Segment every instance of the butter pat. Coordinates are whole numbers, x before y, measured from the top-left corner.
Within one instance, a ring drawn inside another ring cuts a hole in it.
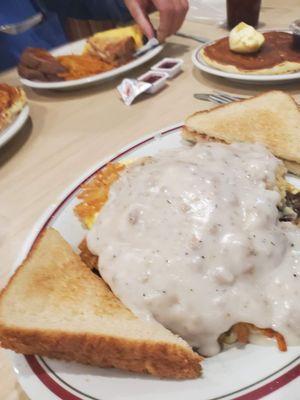
[[[261,48],[264,43],[265,39],[263,35],[251,26],[243,22],[241,22],[231,30],[229,37],[229,45],[230,49],[234,52],[243,54],[252,53],[257,51]]]

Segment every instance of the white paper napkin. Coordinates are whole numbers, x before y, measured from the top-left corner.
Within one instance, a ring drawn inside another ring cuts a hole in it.
[[[190,6],[189,13],[188,11],[187,19],[191,20],[204,22],[207,21],[209,22],[214,21],[220,23],[225,21],[226,15],[226,0],[189,0]]]

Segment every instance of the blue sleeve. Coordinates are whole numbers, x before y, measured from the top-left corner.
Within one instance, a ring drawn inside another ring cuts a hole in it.
[[[103,0],[103,3],[105,3],[109,14],[110,19],[124,22],[128,21],[132,19],[132,17],[127,8],[125,5],[123,0]],[[91,3],[97,3],[99,8],[99,3],[102,3],[102,1],[96,0],[92,0]]]
[[[0,24],[7,24],[19,22],[33,15],[37,12],[37,8],[34,5],[30,0],[11,0],[7,1],[3,0],[5,1],[0,1]]]
[[[66,17],[71,17],[81,19],[112,20],[126,22],[132,18],[122,0],[8,0],[0,0],[0,24],[14,23],[19,22],[35,14],[38,10],[39,3],[44,11],[46,9],[46,17],[42,23],[26,32],[15,36],[0,33],[0,71],[12,67],[16,65],[23,50],[27,47],[39,47],[49,49],[60,45],[66,43],[66,38],[61,23]]]
[[[68,17],[79,19],[111,20],[125,22],[130,20],[131,16],[125,5],[123,0],[42,0],[47,9],[56,13],[60,19],[64,19]]]
[[[26,47],[39,47],[49,49],[66,43],[66,37],[59,20],[56,15],[56,14],[49,12],[43,22],[31,29],[18,35],[9,35],[4,33],[0,33],[0,71],[15,66],[18,62],[21,54]],[[4,1],[0,0],[0,24],[3,24],[19,22],[35,14],[37,11],[30,0],[14,0]]]

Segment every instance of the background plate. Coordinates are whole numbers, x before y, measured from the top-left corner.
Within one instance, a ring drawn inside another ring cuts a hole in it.
[[[211,358],[206,359],[203,364],[204,372],[201,378],[193,380],[182,381],[162,380],[153,377],[124,372],[113,369],[104,369],[33,356],[12,355],[15,369],[19,380],[24,389],[33,400],[52,400],[56,399],[71,400],[122,400],[126,399],[135,400],[180,400],[184,397],[190,400],[219,400],[223,399],[248,400],[260,399],[268,395],[268,399],[274,399],[296,400],[300,392],[300,381],[296,379],[300,373],[299,355],[300,347],[296,346],[290,347],[286,353],[279,352],[275,346],[248,345],[244,348],[233,348]],[[181,141],[179,125],[154,134],[150,135],[136,142],[100,163],[85,174],[71,187],[66,192],[55,205],[51,206],[35,227],[24,248],[18,262],[24,258],[40,232],[44,227],[49,226],[56,228],[75,249],[84,236],[86,232],[73,213],[73,208],[78,202],[76,198],[80,184],[90,178],[109,161],[137,158],[142,156],[155,154],[162,149],[187,145]],[[300,179],[293,178],[293,183],[300,185]]]
[[[159,45],[140,57],[124,65],[109,71],[83,78],[75,80],[56,82],[42,82],[27,80],[29,79],[20,78],[21,83],[26,86],[38,89],[48,89],[65,90],[78,88],[93,85],[118,76],[135,68],[149,61],[162,51],[164,45]],[[81,54],[87,39],[83,39],[57,48],[50,53],[55,56],[71,54]]]
[[[13,137],[17,134],[25,123],[29,115],[29,106],[25,105],[22,110],[9,126],[5,128],[1,133],[0,131],[0,148],[5,144]]]
[[[215,76],[222,77],[234,81],[247,84],[258,84],[265,85],[280,84],[284,84],[292,82],[300,79],[300,71],[286,74],[265,74],[261,75],[257,74],[241,74],[230,72],[222,71],[207,64],[203,58],[200,53],[201,49],[214,43],[216,41],[211,41],[200,46],[195,50],[192,56],[192,61],[196,68],[200,69],[200,70]]]

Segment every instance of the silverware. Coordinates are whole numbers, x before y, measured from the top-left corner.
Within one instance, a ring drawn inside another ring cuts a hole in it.
[[[39,24],[43,19],[43,14],[39,12],[31,17],[21,22],[13,24],[0,25],[0,32],[3,33],[11,35],[16,35],[22,33]]]
[[[143,55],[156,47],[157,47],[160,45],[159,41],[155,38],[151,38],[145,45],[140,48],[134,53],[134,57],[137,58]]]
[[[197,35],[182,33],[184,32],[178,32],[174,35],[177,36],[194,40],[201,43],[208,43],[210,40],[207,38],[202,37]]]
[[[222,92],[217,92],[213,93],[198,93],[194,94],[194,97],[199,100],[209,101],[214,103],[217,104],[226,104],[234,101],[241,100],[247,98],[247,97],[238,96],[229,94]]]
[[[249,98],[249,96],[238,96],[229,94],[222,92],[215,92],[213,93],[196,93],[193,95],[196,99],[200,100],[209,101],[215,104],[227,104],[235,101],[242,100]],[[299,110],[300,108],[300,104],[298,104]]]

